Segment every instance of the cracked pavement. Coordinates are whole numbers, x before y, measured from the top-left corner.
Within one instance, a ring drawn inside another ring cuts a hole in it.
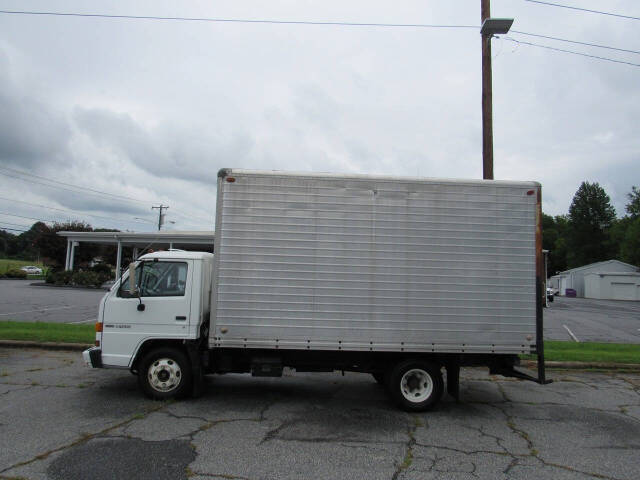
[[[550,372],[556,383],[547,386],[490,376],[482,369],[462,370],[460,403],[446,397],[433,412],[411,415],[397,410],[371,376],[360,374],[296,374],[289,372],[282,378],[253,378],[247,375],[208,376],[207,389],[201,398],[177,402],[157,402],[146,399],[138,390],[135,377],[123,370],[92,370],[85,367],[78,352],[0,349],[0,479],[92,479],[121,478],[158,479],[374,479],[397,480],[452,479],[636,479],[640,477],[640,373]]]

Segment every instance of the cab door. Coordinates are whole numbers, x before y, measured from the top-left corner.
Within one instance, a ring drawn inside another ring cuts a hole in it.
[[[154,261],[143,261],[136,267],[136,290],[139,294],[130,295],[129,290],[129,277],[123,278],[121,287],[112,292],[105,303],[102,344],[102,358],[105,365],[128,367],[135,352],[142,342],[150,338],[182,339],[188,337],[191,314],[191,303],[194,265],[192,260],[171,259]]]

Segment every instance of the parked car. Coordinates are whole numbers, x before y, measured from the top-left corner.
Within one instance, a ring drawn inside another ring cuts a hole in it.
[[[36,266],[25,266],[20,269],[28,274],[33,275],[35,274],[40,275],[43,273],[42,269]]]

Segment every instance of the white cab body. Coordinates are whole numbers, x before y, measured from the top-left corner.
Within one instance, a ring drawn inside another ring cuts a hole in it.
[[[194,339],[198,337],[199,327],[209,314],[212,263],[214,255],[204,252],[167,251],[143,255],[136,264],[140,267],[143,262],[153,266],[155,262],[163,273],[174,267],[177,273],[171,278],[171,272],[165,274],[165,279],[160,278],[158,283],[167,282],[162,287],[168,287],[169,282],[176,280],[181,284],[173,290],[158,288],[154,291],[142,289],[140,297],[127,295],[129,272],[125,272],[121,280],[116,282],[101,302],[100,315],[103,331],[98,339],[101,343],[102,361],[104,366],[129,368],[137,351],[145,341],[156,338],[163,339]],[[137,309],[140,304],[144,304],[144,310]],[[121,283],[126,284],[124,289],[119,287]]]

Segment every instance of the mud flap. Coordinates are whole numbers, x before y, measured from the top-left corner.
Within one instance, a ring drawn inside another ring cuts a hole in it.
[[[460,363],[456,361],[451,362],[446,364],[447,380],[447,393],[457,401],[459,401],[459,389],[460,367]]]

